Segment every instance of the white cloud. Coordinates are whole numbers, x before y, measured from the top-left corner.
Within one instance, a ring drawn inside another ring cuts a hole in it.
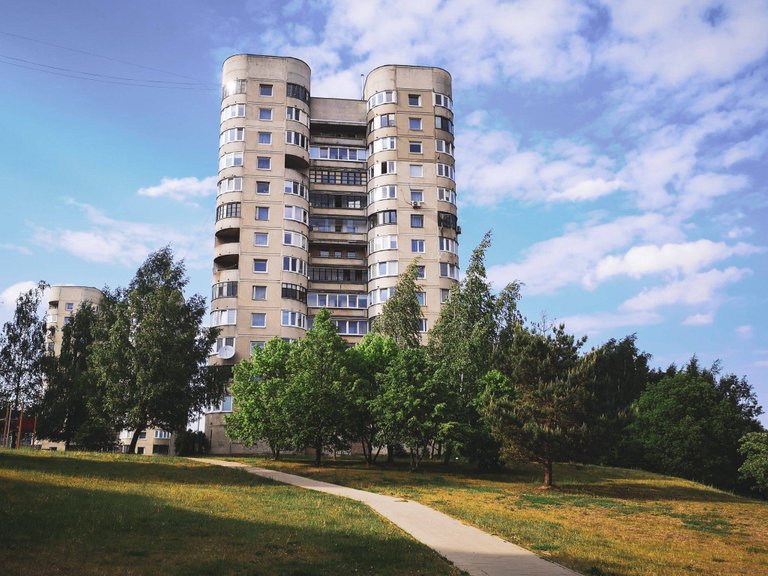
[[[183,233],[167,226],[112,219],[97,208],[67,199],[66,203],[79,209],[85,214],[90,226],[86,229],[50,229],[36,227],[33,240],[49,250],[62,250],[89,262],[115,264],[129,266],[141,263],[149,253],[167,244],[171,244],[179,257],[186,258],[190,266],[199,266],[210,254],[210,250],[199,250],[202,241],[210,245],[209,227],[188,225]]]
[[[680,280],[672,282],[666,285],[645,290],[639,294],[627,300],[622,304],[621,309],[627,311],[649,311],[663,306],[682,305],[699,305],[706,304],[712,306],[717,304],[719,299],[719,291],[728,284],[735,283],[751,273],[750,269],[730,267],[723,270],[716,269],[690,275]]]
[[[590,282],[596,264],[608,254],[632,244],[638,240],[647,242],[653,239],[674,241],[680,239],[681,234],[677,227],[668,223],[660,214],[643,214],[645,215],[621,217],[606,223],[592,223],[582,226],[575,226],[561,236],[535,244],[528,249],[522,261],[492,266],[488,269],[488,276],[499,287],[516,279],[525,283],[524,292],[528,294],[551,293],[569,284],[583,283],[587,288],[594,286]]]
[[[700,326],[711,325],[714,321],[715,316],[714,313],[698,313],[688,317],[683,321],[683,325],[692,326]]]
[[[602,259],[595,268],[594,276],[590,278],[589,284],[604,281],[614,276],[625,275],[634,278],[639,278],[646,275],[663,273],[690,274],[725,258],[753,254],[763,250],[758,247],[743,243],[731,246],[725,243],[703,239],[694,242],[680,243],[670,243],[662,245],[645,245],[633,247],[621,256],[610,255]]]
[[[558,318],[555,323],[564,323],[569,332],[577,334],[585,334],[591,337],[604,331],[619,328],[656,324],[662,322],[663,318],[655,312],[641,311],[639,312],[621,312],[615,313],[603,312],[592,314],[575,315]]]
[[[768,368],[768,360],[762,360],[754,362],[754,365],[757,367],[764,368]]]
[[[12,284],[0,292],[0,326],[7,322],[12,320],[16,306],[16,301],[20,295],[38,286],[38,282],[32,281],[23,281]],[[48,288],[43,292],[43,298],[38,313],[42,314],[44,309],[47,308],[47,298]]]
[[[25,246],[20,245],[12,243],[0,243],[0,249],[18,252],[23,255],[31,255],[32,251]]]
[[[668,86],[678,86],[695,79],[712,80],[727,80],[763,56],[768,48],[768,7],[760,0],[745,0],[716,4],[708,0],[683,0],[654,3],[651,10],[646,0],[626,0],[619,2],[610,2],[611,18],[610,41],[597,55],[598,61],[624,73],[636,83],[658,82]]]
[[[181,202],[186,202],[194,198],[202,198],[210,196],[216,192],[217,177],[212,176],[199,180],[195,177],[171,178],[163,177],[159,185],[141,188],[137,191],[137,195],[155,198],[162,197],[166,197]]]
[[[740,162],[748,160],[756,160],[763,156],[768,149],[768,135],[762,134],[753,137],[745,141],[738,142],[734,144],[723,153],[722,158],[724,166],[729,167]]]
[[[754,332],[753,326],[749,325],[741,325],[735,329],[738,336],[743,339],[749,339],[753,336]]]

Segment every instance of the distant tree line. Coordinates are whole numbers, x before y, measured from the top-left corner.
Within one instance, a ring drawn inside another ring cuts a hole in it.
[[[334,329],[329,311],[321,310],[303,339],[289,343],[276,338],[235,366],[231,386],[235,410],[225,421],[229,436],[248,445],[266,444],[276,459],[285,451],[311,448],[319,465],[324,452],[360,447],[367,463],[374,464],[385,446],[389,457],[401,448],[409,455],[412,469],[417,470],[423,458],[466,459],[485,471],[520,461],[536,461],[542,468],[544,487],[553,486],[553,462],[566,461],[642,468],[733,489],[767,489],[768,435],[757,420],[762,411],[746,379],[722,373],[719,363],[704,369],[694,356],[686,366],[655,370],[649,368],[650,355],[637,349],[634,334],[584,352],[585,339],[568,334],[563,325],[529,322],[519,313],[520,285],[514,282],[495,294],[486,276],[485,255],[491,241],[489,232],[473,252],[464,278],[452,291],[425,345],[421,344],[416,262],[407,268],[369,335],[350,348]]]
[[[172,250],[166,247],[148,256],[127,288],[105,289],[101,303],[82,303],[63,328],[61,350],[57,356],[45,353],[45,322],[38,317],[37,308],[41,301],[43,285],[19,297],[14,321],[6,323],[0,336],[0,397],[8,407],[6,411],[32,415],[36,418],[36,437],[63,443],[68,447],[93,450],[115,449],[117,434],[122,430],[133,431],[128,452],[134,452],[138,438],[149,427],[175,432],[184,431],[192,414],[218,401],[223,396],[226,380],[224,371],[206,365],[207,355],[218,334],[218,329],[202,328],[206,307],[204,297],[197,295],[185,298],[183,291],[188,282],[183,262],[175,262]]]

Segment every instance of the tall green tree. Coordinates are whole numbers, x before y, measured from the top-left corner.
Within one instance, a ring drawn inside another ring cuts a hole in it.
[[[85,449],[106,449],[114,446],[117,433],[108,416],[104,414],[102,392],[96,385],[89,367],[90,352],[95,338],[97,311],[90,302],[84,302],[71,318],[71,322],[63,327],[61,350],[59,356],[50,358],[46,371],[46,385],[38,412],[38,436],[55,441],[63,441],[67,449],[72,442]]]
[[[383,392],[382,377],[397,355],[398,347],[393,338],[379,333],[369,333],[355,346],[346,352],[350,358],[350,367],[352,378],[352,385],[347,389],[346,402],[350,410],[350,421],[353,435],[362,445],[367,464],[374,464],[384,443],[392,445],[393,439],[383,437],[380,423],[376,413],[377,402]]]
[[[120,428],[134,430],[128,452],[134,452],[139,435],[150,426],[172,431],[184,430],[189,419],[194,413],[216,402],[223,396],[225,381],[222,371],[214,367],[207,367],[205,361],[218,333],[217,329],[201,327],[206,308],[204,298],[198,294],[185,299],[183,291],[188,282],[183,261],[175,262],[172,250],[166,247],[150,255],[141,266],[127,289],[107,290],[102,304],[96,339],[92,355],[94,374],[103,393],[106,408]]]
[[[323,449],[336,449],[347,447],[350,434],[349,409],[345,401],[345,391],[351,380],[347,363],[346,344],[333,325],[329,311],[324,308],[315,316],[313,326],[300,341],[293,346],[288,360],[287,371],[289,383],[286,406],[291,424],[292,444],[298,447],[308,446],[315,450],[315,464],[320,465]]]
[[[620,340],[612,339],[590,352],[591,358],[590,369],[586,376],[586,382],[589,399],[586,409],[588,431],[584,444],[583,459],[591,463],[616,465],[625,461],[620,445],[624,430],[632,420],[632,406],[645,388],[649,378],[649,365],[650,355],[639,351],[636,345],[636,335],[632,334]]]
[[[414,348],[419,346],[421,342],[421,324],[423,317],[418,297],[421,288],[416,281],[418,274],[418,260],[413,260],[399,277],[394,293],[385,303],[382,310],[382,314],[375,319],[373,326],[375,332],[391,337],[398,346],[405,348]]]
[[[45,349],[45,323],[38,313],[38,309],[42,301],[44,291],[49,285],[41,281],[37,286],[20,295],[17,299],[12,321],[5,323],[0,334],[0,391],[7,403],[6,414],[18,414],[17,447],[20,441],[22,420],[25,409],[32,407],[39,399],[44,379]],[[9,417],[3,431],[3,440],[7,443],[11,433]]]
[[[512,337],[514,327],[522,321],[516,305],[520,296],[520,283],[510,283],[498,294],[494,294],[486,273],[485,255],[491,243],[491,233],[488,232],[472,254],[464,279],[453,290],[429,336],[428,353],[430,371],[444,393],[447,401],[446,420],[442,423],[440,436],[446,448],[446,459],[456,452],[463,454],[482,468],[493,468],[498,462],[498,447],[483,424],[477,400],[482,393],[484,375],[498,365],[501,360],[500,352]]]
[[[586,338],[577,339],[564,331],[564,326],[536,326],[529,328],[518,325],[508,350],[505,372],[513,391],[510,396],[496,395],[487,405],[488,415],[492,422],[494,435],[502,443],[506,457],[515,460],[530,460],[541,464],[544,474],[543,488],[553,487],[553,463],[557,460],[570,458],[585,433],[585,402],[587,397],[586,378],[589,369],[578,355]]]
[[[411,470],[416,471],[429,445],[436,437],[443,419],[446,406],[438,385],[428,374],[425,350],[421,348],[401,348],[384,372],[378,377],[382,387],[381,393],[373,403],[373,409],[379,423],[382,437],[389,443],[404,444],[410,452],[411,460]]]
[[[739,452],[745,460],[739,469],[742,480],[748,483],[753,490],[766,494],[768,494],[768,432],[763,431],[761,432],[752,432],[745,435],[740,439]]]
[[[226,419],[226,430],[229,437],[252,446],[262,441],[268,443],[274,459],[279,459],[281,451],[291,447],[291,431],[293,423],[288,412],[289,375],[288,367],[292,344],[276,338],[267,342],[263,348],[254,348],[251,358],[243,360],[234,367],[232,383],[230,389],[236,409]]]
[[[739,452],[739,441],[745,435],[762,429],[756,418],[761,412],[753,393],[745,380],[729,375],[719,378],[720,367],[718,362],[709,368],[702,368],[695,356],[682,371],[671,368],[663,378],[650,383],[641,395],[635,407],[636,415],[626,434],[628,449],[640,455],[642,467],[650,470],[686,478],[726,488],[735,488],[738,483],[738,470],[744,461]]]

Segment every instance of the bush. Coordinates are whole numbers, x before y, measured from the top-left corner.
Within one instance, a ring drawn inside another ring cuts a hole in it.
[[[210,444],[208,439],[204,432],[200,431],[194,432],[191,429],[186,431],[180,432],[176,435],[174,446],[177,457],[178,456],[203,455],[208,453],[210,448]]]

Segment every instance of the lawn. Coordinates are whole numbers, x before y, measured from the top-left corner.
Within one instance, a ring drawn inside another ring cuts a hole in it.
[[[460,574],[459,570],[359,503],[266,481],[239,470],[223,469],[176,458],[0,450],[0,575],[25,575],[161,574],[166,575],[315,575],[360,574],[405,575]]]
[[[554,468],[558,490],[540,491],[541,470],[530,466],[521,466],[502,474],[477,474],[470,468],[456,465],[448,471],[442,464],[426,462],[423,471],[410,473],[405,465],[367,467],[358,460],[330,460],[319,468],[304,460],[293,459],[277,462],[264,458],[243,458],[249,464],[277,469],[339,484],[419,501],[527,548],[584,574],[612,576],[658,575],[675,576],[708,574],[715,575],[768,575],[768,503],[741,497],[683,480],[633,470],[562,464]]]

